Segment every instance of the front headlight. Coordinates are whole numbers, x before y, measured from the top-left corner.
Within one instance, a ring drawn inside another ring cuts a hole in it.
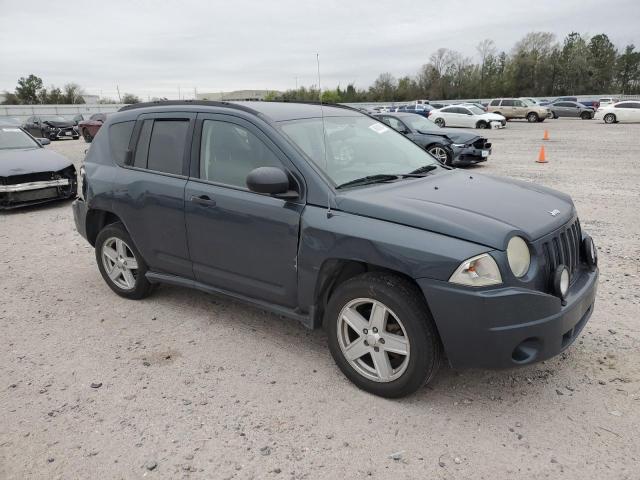
[[[454,143],[450,145],[453,147],[462,148],[466,146],[465,144],[458,144]]]
[[[469,286],[485,286],[494,285],[502,283],[501,275],[497,264],[494,259],[487,253],[466,260],[462,263],[449,279],[449,282]]]
[[[530,255],[529,248],[525,240],[515,235],[509,242],[507,248],[507,256],[509,265],[514,275],[518,278],[523,277],[529,270],[531,258]]]

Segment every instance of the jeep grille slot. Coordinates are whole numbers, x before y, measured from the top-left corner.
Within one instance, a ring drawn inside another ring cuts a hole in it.
[[[564,227],[560,230],[551,238],[546,240],[542,245],[542,251],[545,258],[547,276],[550,286],[553,273],[559,264],[563,264],[569,269],[570,277],[570,283],[572,284],[574,280],[574,274],[578,267],[580,259],[581,232],[579,220],[577,218],[574,222]]]

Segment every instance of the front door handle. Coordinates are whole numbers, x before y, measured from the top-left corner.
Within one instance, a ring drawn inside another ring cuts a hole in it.
[[[192,196],[191,197],[191,202],[204,206],[208,207],[212,207],[216,205],[216,201],[212,199],[209,196],[205,195],[194,196],[196,195]]]

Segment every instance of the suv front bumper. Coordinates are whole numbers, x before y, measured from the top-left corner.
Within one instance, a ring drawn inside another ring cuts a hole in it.
[[[525,365],[551,358],[566,349],[577,338],[593,312],[597,286],[598,270],[590,271],[582,269],[570,289],[564,306],[558,297],[538,291],[515,287],[507,287],[492,289],[477,289],[461,287],[447,282],[418,278],[418,283],[424,294],[440,334],[450,364],[454,367],[504,368]]]

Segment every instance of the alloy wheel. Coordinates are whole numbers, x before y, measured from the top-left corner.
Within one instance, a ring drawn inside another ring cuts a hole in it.
[[[430,148],[428,152],[443,164],[447,164],[448,159],[448,155],[446,150],[439,146],[438,146]]]
[[[385,304],[370,298],[357,298],[347,303],[342,309],[337,320],[338,324],[337,333],[339,345],[343,355],[354,370],[364,377],[377,382],[390,382],[400,377],[407,368],[410,356],[410,344],[405,327],[400,319]]]
[[[101,255],[104,268],[110,280],[118,287],[124,290],[131,290],[135,288],[136,281],[137,277],[138,263],[132,250],[122,239],[115,237],[110,237],[103,243]]]

